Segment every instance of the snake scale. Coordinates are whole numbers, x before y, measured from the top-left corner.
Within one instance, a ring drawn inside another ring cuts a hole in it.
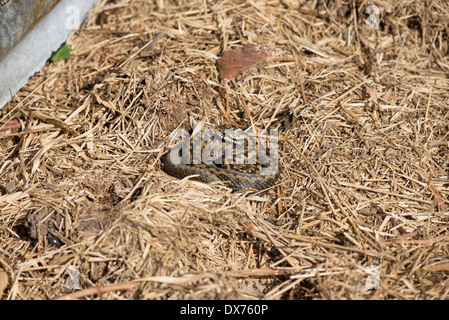
[[[223,181],[225,185],[231,188],[234,192],[247,189],[252,189],[263,190],[275,184],[279,177],[279,169],[277,160],[273,163],[270,171],[262,174],[262,166],[258,161],[253,165],[240,166],[235,164],[224,164],[208,163],[202,162],[194,165],[191,160],[187,164],[183,163],[174,163],[170,156],[170,152],[166,152],[161,158],[164,171],[169,174],[180,179],[184,178],[188,176],[193,176],[192,179],[202,182],[207,183],[218,181]],[[249,152],[245,150],[244,158],[247,163],[248,159],[256,157],[255,152]],[[189,140],[189,147],[192,155],[192,140]],[[223,149],[228,148],[223,141]],[[190,160],[192,159],[190,155]]]

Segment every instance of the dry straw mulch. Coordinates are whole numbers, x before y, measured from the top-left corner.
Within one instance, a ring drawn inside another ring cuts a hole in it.
[[[449,5],[447,1],[340,1],[102,1],[89,15],[84,24],[67,41],[73,48],[71,59],[48,63],[10,102],[1,115],[1,127],[0,204],[0,284],[3,299],[51,299],[56,298],[121,299],[448,299],[449,290],[449,155],[449,60],[448,27]],[[260,194],[238,194],[222,186],[175,179],[162,172],[159,158],[170,144],[168,134],[177,127],[189,128],[197,120],[212,128],[222,124],[240,127],[279,128],[281,140],[279,145],[281,176],[278,186]],[[223,84],[218,77],[216,61],[224,50],[242,48],[251,43],[272,49],[275,54]],[[380,29],[367,29],[368,5],[376,5],[380,11]]]

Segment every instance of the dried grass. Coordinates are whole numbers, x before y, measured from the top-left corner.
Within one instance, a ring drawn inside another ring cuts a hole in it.
[[[9,123],[1,129],[0,270],[9,276],[3,299],[51,299],[55,298],[122,299],[448,299],[449,289],[449,239],[448,235],[449,159],[448,3],[444,1],[260,1],[101,1],[92,12],[83,26],[67,40],[74,49],[70,59],[48,64],[14,97],[0,119]],[[258,195],[232,194],[224,187],[174,179],[161,171],[159,158],[169,144],[168,135],[176,126],[187,127],[196,119],[212,126],[223,124],[281,128],[280,161],[282,178],[278,187]],[[219,82],[215,61],[223,50],[241,47],[252,42],[275,50],[275,55],[226,84]],[[365,28],[367,5],[378,4],[383,17],[379,31]],[[380,289],[368,291],[366,266],[380,266]],[[73,291],[66,286],[68,265],[79,267],[81,290]],[[48,243],[49,236],[56,236],[65,244],[58,248]],[[31,239],[26,224],[37,232],[36,239]]]

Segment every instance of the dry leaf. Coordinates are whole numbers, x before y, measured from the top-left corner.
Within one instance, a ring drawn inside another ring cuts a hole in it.
[[[231,50],[225,51],[222,55],[217,61],[217,66],[221,80],[223,81],[231,79],[241,72],[253,66],[272,54],[272,50],[268,49],[268,48],[252,44],[249,44],[244,47]]]

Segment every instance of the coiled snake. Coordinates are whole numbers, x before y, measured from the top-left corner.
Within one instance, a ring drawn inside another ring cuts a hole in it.
[[[257,148],[250,148],[247,141],[244,153],[238,154],[237,149],[237,141],[228,139],[220,141],[219,148],[225,151],[218,157],[216,156],[209,162],[202,159],[200,163],[192,161],[193,157],[193,139],[191,138],[178,144],[171,151],[166,153],[160,158],[165,172],[180,179],[194,175],[192,179],[206,183],[218,181],[222,181],[234,191],[249,189],[263,190],[275,184],[279,177],[279,168],[277,158],[277,150],[270,148],[270,156],[268,161],[265,151],[261,152],[260,143]],[[226,152],[232,153],[232,161],[226,163],[225,158]],[[204,157],[204,151],[207,146],[205,142],[201,141],[201,153]],[[184,155],[188,161],[174,161],[177,157],[181,158]],[[210,143],[215,142],[217,147],[217,139],[211,139]],[[188,154],[181,154],[186,151]],[[230,144],[225,142],[230,140]]]

